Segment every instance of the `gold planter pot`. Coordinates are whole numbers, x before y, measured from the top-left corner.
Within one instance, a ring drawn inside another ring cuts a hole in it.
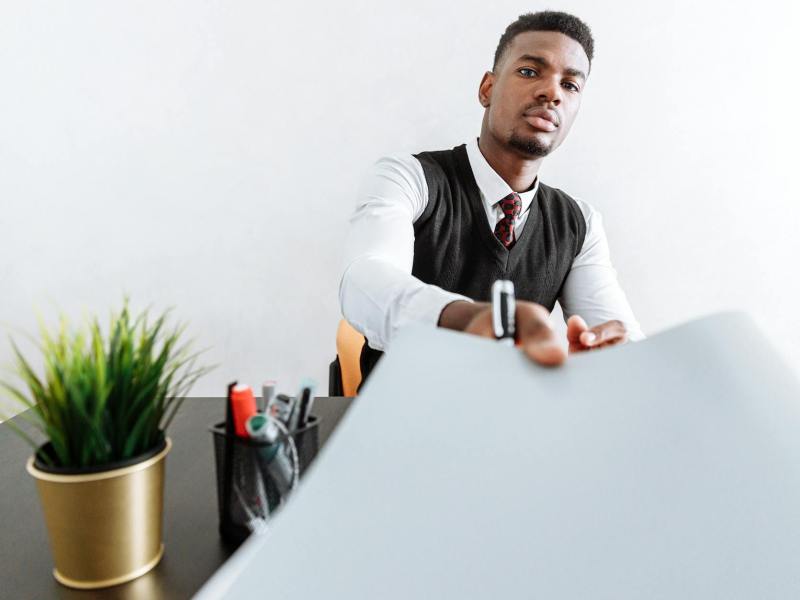
[[[34,466],[34,456],[27,462],[27,470],[36,480],[55,562],[54,575],[59,582],[72,588],[89,589],[111,586],[129,581],[146,573],[158,563],[163,553],[162,524],[165,459],[172,445],[168,437],[163,449],[156,454],[134,464],[106,471],[69,475],[46,472]]]

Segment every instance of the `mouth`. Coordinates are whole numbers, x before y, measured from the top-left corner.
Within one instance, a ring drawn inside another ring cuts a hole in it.
[[[558,127],[557,119],[551,112],[544,109],[537,109],[524,113],[525,120],[534,128],[546,132],[554,132]]]
[[[536,117],[526,116],[525,120],[535,129],[547,132],[552,132],[556,130],[557,126],[553,122],[540,117]]]

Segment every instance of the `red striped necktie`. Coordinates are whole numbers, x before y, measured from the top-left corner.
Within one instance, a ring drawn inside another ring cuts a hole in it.
[[[521,213],[522,205],[520,196],[513,192],[502,199],[498,203],[504,215],[497,224],[494,231],[495,235],[506,248],[510,248],[513,244],[515,240],[515,221]]]

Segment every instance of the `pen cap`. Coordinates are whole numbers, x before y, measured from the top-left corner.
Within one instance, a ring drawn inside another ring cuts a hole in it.
[[[257,413],[249,418],[246,423],[246,429],[251,439],[273,443],[278,439],[279,433],[278,429],[274,422],[268,417],[262,414]]]
[[[254,395],[250,386],[244,385],[236,385],[231,392],[231,406],[233,414],[234,431],[237,436],[244,437],[248,437],[246,426],[247,419],[256,413],[256,404]]]
[[[266,412],[272,401],[274,397],[276,390],[276,382],[273,380],[266,380],[262,385],[262,394],[261,405],[258,407],[261,412]]]

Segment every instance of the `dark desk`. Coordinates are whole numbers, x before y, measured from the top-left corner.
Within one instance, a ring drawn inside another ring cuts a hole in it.
[[[188,398],[167,433],[173,440],[173,448],[167,458],[164,521],[165,554],[158,566],[147,574],[129,583],[102,590],[80,591],[60,586],[52,576],[52,558],[34,480],[25,471],[25,463],[32,451],[5,423],[0,425],[0,572],[0,598],[27,600],[53,598],[174,599],[187,598],[194,594],[235,549],[223,543],[219,537],[212,436],[207,427],[224,419],[224,401],[219,398]],[[320,444],[321,448],[350,405],[352,398],[316,398],[312,413],[320,418]],[[18,416],[13,422],[22,424]]]

